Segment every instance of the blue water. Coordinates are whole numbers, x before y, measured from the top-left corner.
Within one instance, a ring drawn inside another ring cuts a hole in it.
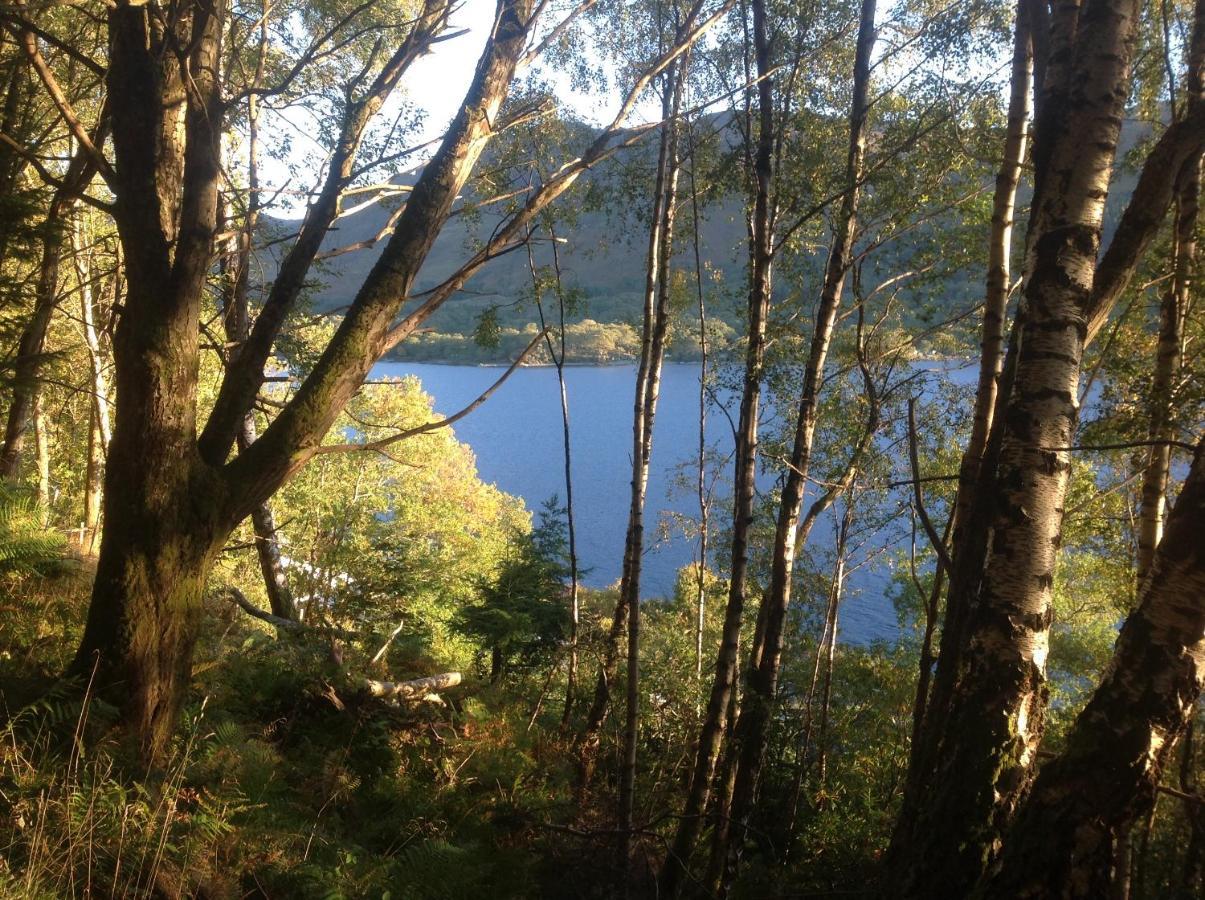
[[[578,556],[587,586],[604,587],[619,579],[630,493],[631,423],[635,369],[634,365],[566,368],[570,408]],[[518,369],[484,405],[455,425],[456,436],[475,450],[480,478],[522,498],[533,512],[554,493],[565,501],[559,392],[555,370],[546,366]],[[697,542],[669,523],[672,512],[697,520],[698,510],[694,484],[698,442],[698,364],[684,363],[665,366],[655,428],[646,505],[646,549],[642,577],[642,597],[671,595],[679,569],[697,557]],[[842,639],[859,643],[893,638],[899,633],[895,610],[883,594],[889,576],[881,557],[851,574],[842,611]],[[452,414],[470,403],[502,374],[499,368],[411,363],[383,363],[374,368],[373,377],[417,375],[441,414]],[[721,411],[709,411],[707,437],[712,453],[729,454],[733,444],[731,427]],[[813,532],[812,543],[831,540],[831,526],[822,520]],[[731,513],[722,497],[713,506],[715,518],[726,521]],[[944,374],[963,384],[972,373],[956,369]],[[885,532],[874,538],[880,544],[900,539],[898,532]],[[723,482],[730,480],[731,462],[724,467]]]

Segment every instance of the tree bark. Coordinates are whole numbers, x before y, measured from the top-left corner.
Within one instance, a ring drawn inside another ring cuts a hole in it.
[[[795,427],[791,456],[780,498],[772,556],[770,583],[760,608],[761,640],[755,642],[739,721],[735,731],[737,772],[730,817],[734,826],[725,851],[727,858],[725,884],[734,876],[743,847],[766,750],[781,661],[787,610],[790,602],[794,562],[798,546],[807,541],[807,533],[800,534],[800,516],[810,468],[826,360],[852,256],[865,154],[871,58],[875,41],[876,0],[862,0],[854,64],[844,198],[833,228],[833,237],[816,314]],[[814,518],[808,517],[807,531]]]
[[[49,526],[51,519],[50,452],[48,426],[43,410],[41,392],[35,392],[32,399],[31,417],[35,436],[37,480],[37,491],[39,518],[44,528]]]
[[[219,512],[228,492],[217,472],[203,465],[196,448],[195,405],[199,361],[197,324],[216,222],[221,112],[218,78],[224,6],[199,4],[180,7],[171,32],[145,6],[122,3],[109,10],[110,55],[109,80],[116,165],[116,219],[125,254],[127,290],[114,344],[117,406],[105,478],[104,529],[88,620],[71,672],[86,679],[94,672],[97,689],[123,698],[126,713],[147,760],[158,760],[168,744],[191,669],[191,656],[201,615],[201,594],[207,569],[227,532]],[[171,47],[189,47],[188,55],[178,55]]]
[[[767,12],[764,0],[751,0],[753,42],[756,67],[759,129],[753,163],[754,200],[750,239],[750,281],[745,368],[736,438],[731,555],[729,589],[713,683],[701,727],[684,809],[659,876],[659,896],[670,898],[676,897],[686,876],[710,796],[724,730],[724,719],[736,681],[741,625],[747,583],[748,543],[754,516],[755,478],[758,444],[758,417],[766,338],[765,333],[771,298],[773,243],[775,213],[773,201],[774,96],[772,62]]]
[[[628,891],[634,886],[633,840],[640,699],[640,584],[644,546],[644,507],[653,441],[653,435],[670,314],[670,273],[677,202],[677,188],[681,164],[678,143],[678,118],[684,81],[684,62],[669,67],[663,86],[663,133],[656,181],[660,199],[653,204],[658,219],[650,228],[644,335],[641,364],[643,375],[638,374],[633,423],[633,465],[626,577],[621,584],[628,610],[628,639],[626,716],[619,798],[620,828],[623,834],[623,856],[628,875]]]
[[[19,340],[14,368],[13,390],[6,418],[3,447],[0,451],[0,478],[11,480],[17,477],[24,437],[38,388],[38,376],[44,356],[44,345],[51,318],[59,298],[59,275],[76,194],[86,188],[96,170],[90,157],[81,147],[72,157],[62,186],[55,191],[40,229],[42,249],[34,298],[34,307]]]
[[[1187,162],[1181,173],[1177,196],[1173,246],[1173,282],[1162,298],[1159,317],[1159,329],[1155,363],[1149,398],[1150,414],[1148,437],[1152,442],[1169,441],[1175,437],[1173,392],[1180,365],[1185,310],[1189,304],[1196,263],[1196,234],[1201,173],[1201,158],[1199,154]],[[1137,577],[1139,585],[1145,580],[1162,534],[1172,447],[1165,443],[1152,445],[1148,450],[1142,477],[1138,538]]]
[[[966,520],[992,423],[1004,357],[1004,326],[1011,281],[1011,264],[1015,201],[1025,155],[1030,113],[1033,76],[1033,43],[1031,35],[1030,9],[1033,4],[1022,0],[1016,9],[1007,124],[1002,163],[996,179],[989,242],[989,261],[986,285],[978,381],[972,415],[972,429],[961,463],[952,530],[956,535],[960,522]]]
[[[999,459],[994,476],[996,491],[981,498],[991,537],[981,578],[955,571],[949,604],[969,608],[969,640],[954,672],[944,655],[938,666],[952,686],[946,708],[939,711],[940,728],[918,774],[919,788],[905,797],[886,875],[896,896],[925,897],[939,884],[954,895],[969,892],[995,854],[1005,825],[1025,791],[1041,734],[1046,697],[1045,674],[1054,568],[1058,554],[1069,460],[1067,449],[1073,442],[1078,412],[1077,391],[1104,206],[1128,85],[1138,5],[1130,0],[1089,0],[1078,14],[1065,84],[1048,87],[1035,150],[1036,205],[1031,213],[1030,256],[1018,334],[1015,377],[1001,422]],[[975,584],[976,593],[960,593]]]
[[[1107,894],[1114,831],[1131,823],[1151,807],[1165,762],[1193,714],[1205,677],[1205,544],[1199,538],[1205,526],[1205,447],[1198,450],[1146,580],[1138,608],[1125,622],[1103,681],[1071,729],[1064,752],[1044,765],[1010,828],[999,867],[982,892],[984,897],[1099,897]]]

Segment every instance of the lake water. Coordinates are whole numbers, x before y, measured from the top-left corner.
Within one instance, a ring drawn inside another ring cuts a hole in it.
[[[629,501],[631,429],[635,369],[634,365],[566,368],[571,420],[576,532],[580,567],[587,570],[582,582],[595,588],[613,584],[619,579]],[[554,493],[565,500],[559,391],[555,370],[548,366],[518,369],[484,405],[455,425],[456,436],[475,450],[480,478],[522,498],[534,513]],[[679,569],[697,557],[697,542],[673,527],[663,531],[655,526],[676,512],[697,520],[697,502],[693,484],[698,442],[698,363],[666,364],[655,424],[646,509],[646,551],[642,575],[642,597],[670,595]],[[859,643],[894,638],[899,633],[895,611],[883,594],[888,574],[873,564],[851,574],[842,611],[841,638]],[[500,368],[409,363],[383,363],[374,368],[373,377],[417,375],[441,414],[452,414],[470,403],[501,375]],[[708,443],[719,452],[731,453],[732,430],[721,411],[712,409],[708,419]],[[956,367],[941,375],[965,384],[974,372]],[[717,519],[731,516],[726,502],[719,498],[714,507]],[[813,533],[813,542],[829,539],[830,530],[820,523]],[[883,534],[881,543],[895,537]],[[687,485],[677,484],[684,474]]]

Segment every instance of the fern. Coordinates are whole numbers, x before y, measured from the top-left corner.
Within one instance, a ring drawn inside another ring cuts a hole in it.
[[[0,485],[0,576],[51,575],[63,567],[65,540],[58,534],[41,525],[37,503],[29,493]]]

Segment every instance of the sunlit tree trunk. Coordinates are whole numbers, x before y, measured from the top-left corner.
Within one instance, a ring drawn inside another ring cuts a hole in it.
[[[1198,449],[1143,587],[1138,607],[1125,622],[1103,681],[1073,726],[1058,757],[1043,765],[1006,838],[1000,864],[983,893],[986,898],[1104,897],[1108,892],[1114,831],[1128,825],[1151,807],[1164,765],[1193,713],[1205,679],[1205,544],[1200,538],[1205,526],[1205,449]]]
[[[953,512],[945,533],[956,548],[961,542],[964,523],[968,520],[1000,393],[1000,384],[1004,362],[1004,326],[1011,282],[1012,241],[1016,195],[1025,155],[1034,84],[1034,28],[1047,25],[1045,18],[1033,23],[1036,4],[1030,0],[1019,0],[1016,8],[1006,132],[1001,165],[996,178],[989,242],[989,266],[987,275],[978,380],[972,414],[972,431],[962,458]],[[922,648],[906,789],[910,795],[915,789],[920,763],[922,733],[933,660],[932,643],[945,572],[944,564],[938,559]],[[946,605],[942,652],[952,656],[965,619],[966,609]]]
[[[765,349],[765,332],[771,297],[774,220],[773,196],[774,96],[769,26],[764,0],[751,0],[753,42],[756,68],[758,132],[752,174],[755,187],[750,244],[750,287],[748,300],[747,343],[740,409],[736,433],[731,556],[729,590],[713,683],[702,722],[684,808],[659,877],[660,897],[676,897],[685,879],[711,793],[724,730],[724,719],[736,681],[741,625],[747,586],[748,544],[754,517],[755,479],[758,444],[758,416]]]
[[[41,392],[35,392],[32,398],[31,418],[33,425],[35,441],[35,452],[37,483],[37,499],[40,519],[44,527],[48,527],[51,520],[50,450],[49,441],[49,428],[44,412]]]
[[[1026,150],[1033,82],[1033,44],[1030,31],[1031,3],[1022,0],[1016,8],[1007,121],[1002,163],[996,177],[991,223],[978,381],[972,414],[972,429],[962,459],[954,516],[954,530],[966,519],[973,496],[979,465],[985,451],[994,413],[1004,357],[1005,319],[1011,283],[1011,265],[1015,202]]]
[[[620,827],[623,834],[623,857],[628,870],[628,888],[632,888],[635,875],[632,856],[640,701],[640,584],[644,543],[643,515],[670,312],[670,275],[680,167],[678,114],[682,95],[684,68],[673,65],[668,71],[663,86],[663,125],[656,186],[659,195],[653,206],[657,220],[651,223],[647,265],[644,331],[633,422],[633,470],[625,578],[621,582],[622,601],[628,609],[627,689],[623,755],[619,795]]]
[[[577,548],[569,398],[565,374],[565,368],[567,359],[565,310],[566,304],[560,259],[559,241],[554,226],[549,226],[551,242],[558,316],[556,344],[549,333],[537,283],[535,297],[547,349],[556,369],[561,413],[563,459],[566,496],[566,522],[568,547],[570,628],[565,697],[561,720],[562,729],[567,727],[576,699],[577,681],[579,664],[580,578]],[[532,261],[533,279],[537,276]]]
[[[1196,235],[1201,174],[1201,159],[1199,154],[1187,164],[1181,174],[1177,195],[1173,245],[1173,281],[1161,301],[1156,356],[1149,397],[1150,415],[1148,435],[1151,442],[1164,442],[1174,439],[1173,394],[1180,369],[1185,311],[1189,304],[1196,263]],[[1147,575],[1162,533],[1172,447],[1165,443],[1154,443],[1148,450],[1142,478],[1138,542],[1137,574],[1140,585]]]
[[[1138,6],[1133,0],[1090,0],[1079,13],[1065,88],[1048,95],[1038,126],[1042,152],[1036,158],[1037,203],[1031,215],[1030,255],[1018,334],[1015,377],[1002,422],[994,492],[978,501],[991,504],[988,551],[981,579],[952,579],[952,593],[977,580],[977,596],[953,593],[949,602],[971,608],[969,638],[932,753],[918,788],[906,797],[886,874],[895,894],[902,897],[927,897],[937,884],[956,895],[969,892],[997,850],[1004,827],[1027,787],[1042,728],[1046,700],[1045,669],[1051,614],[1051,592],[1061,536],[1063,504],[1078,413],[1077,392],[1104,207],[1128,85]]]
[[[258,96],[254,92],[247,99],[247,120],[248,194],[244,223],[231,239],[230,252],[222,259],[223,287],[223,318],[227,341],[233,355],[238,355],[250,337],[251,327],[248,295],[253,242],[258,226],[261,203],[259,172],[259,127],[260,109]],[[283,563],[272,504],[266,500],[256,505],[251,514],[256,554],[272,615],[291,621],[298,620],[298,611]],[[262,86],[268,45],[267,27],[268,11],[265,7],[260,24],[260,39],[253,87]],[[239,452],[244,452],[258,437],[254,410],[247,410],[235,442]]]

